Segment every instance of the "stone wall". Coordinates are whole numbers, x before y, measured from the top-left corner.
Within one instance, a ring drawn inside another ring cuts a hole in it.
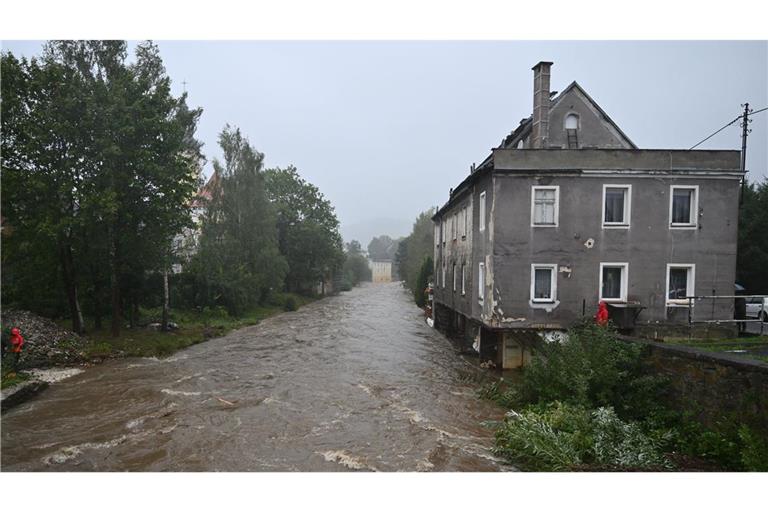
[[[702,423],[712,427],[723,421],[743,423],[762,431],[768,430],[768,363],[746,359],[728,354],[708,352],[696,348],[628,338],[623,339],[647,346],[646,362],[651,372],[670,379],[670,395],[666,398],[672,405],[695,414]]]

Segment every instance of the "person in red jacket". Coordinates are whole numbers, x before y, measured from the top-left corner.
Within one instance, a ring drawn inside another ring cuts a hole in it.
[[[24,344],[24,340],[18,328],[15,327],[11,329],[11,338],[10,336],[11,350],[14,358],[13,362],[13,366],[14,370],[18,370],[18,365],[21,354],[22,348]]]
[[[607,325],[609,317],[606,301],[600,301],[598,311],[595,317],[595,321],[598,325],[603,326]]]

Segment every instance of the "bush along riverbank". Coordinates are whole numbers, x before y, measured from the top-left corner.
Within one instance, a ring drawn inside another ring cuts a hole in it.
[[[531,365],[523,370],[521,378],[513,383],[501,379],[484,385],[479,391],[480,397],[492,400],[509,410],[503,421],[489,424],[496,430],[495,453],[526,471],[768,471],[768,428],[759,432],[726,417],[715,429],[708,429],[693,419],[693,412],[670,408],[664,401],[667,385],[666,380],[647,374],[642,363],[642,346],[619,340],[611,327],[600,327],[590,323],[584,323],[569,331],[567,339],[561,343],[545,343]]]
[[[18,368],[14,369],[9,361],[3,360],[2,373],[2,388],[7,388],[27,380],[30,376],[24,371],[33,368],[70,367],[98,363],[106,359],[125,357],[166,357],[179,350],[212,338],[220,337],[235,329],[256,324],[266,318],[285,311],[293,311],[315,300],[313,297],[285,293],[276,295],[268,305],[252,309],[245,314],[237,317],[230,316],[223,308],[206,308],[198,311],[172,310],[170,317],[172,329],[168,331],[160,330],[161,309],[140,309],[136,325],[131,328],[123,329],[118,337],[112,337],[108,329],[96,329],[93,325],[89,325],[85,335],[79,336],[61,327],[67,320],[58,323],[26,311],[9,310],[3,313],[3,324],[20,327],[25,342]]]

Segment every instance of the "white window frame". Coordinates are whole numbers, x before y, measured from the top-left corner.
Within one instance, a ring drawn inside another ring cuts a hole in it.
[[[557,301],[557,278],[558,264],[531,264],[530,291],[530,301],[536,303],[553,303]],[[548,269],[551,271],[550,280],[551,297],[547,298],[535,298],[535,271],[538,269]]]
[[[467,212],[468,208],[465,206],[462,210],[462,240],[466,239],[467,231],[467,221],[468,217]]]
[[[605,229],[629,229],[631,222],[631,206],[632,186],[628,184],[603,184],[602,203],[602,227]],[[623,214],[624,222],[606,222],[605,213],[607,189],[609,188],[616,189],[625,189],[624,211]]]
[[[479,231],[484,233],[485,229],[485,221],[486,199],[486,192],[482,191],[479,196]]]
[[[462,262],[461,269],[461,295],[464,296],[466,295],[466,264]]]
[[[599,268],[598,290],[599,300],[607,302],[614,302],[618,303],[627,302],[628,288],[628,262],[601,262]],[[621,267],[622,269],[620,296],[619,298],[606,298],[602,296],[603,286],[603,271],[605,267]]]
[[[688,270],[686,286],[686,296],[695,296],[695,264],[681,263],[668,263],[666,267],[666,278],[664,292],[665,298],[665,302],[668,307],[687,307],[690,302],[686,299],[669,299],[669,290],[671,269],[676,268],[683,268]]]
[[[485,264],[482,262],[480,262],[478,268],[479,272],[478,279],[478,300],[481,305],[484,301],[485,281]]]
[[[446,240],[446,222],[445,220],[441,220],[441,241],[443,245],[444,246],[445,246]]]
[[[452,263],[452,271],[453,289],[454,294],[457,290],[457,284],[456,267],[456,263]]]
[[[559,223],[559,186],[531,186],[531,196],[530,219],[531,227],[558,227]],[[554,217],[554,224],[535,224],[535,196],[537,190],[555,190]]]
[[[699,185],[671,185],[670,188],[669,211],[669,229],[698,229],[699,203]],[[676,189],[693,190],[693,198],[691,208],[690,207],[691,222],[687,223],[672,223],[674,192]]]

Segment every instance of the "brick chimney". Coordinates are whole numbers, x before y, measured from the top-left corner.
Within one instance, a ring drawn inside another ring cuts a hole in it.
[[[533,119],[531,141],[531,148],[543,148],[547,147],[549,132],[550,90],[550,69],[553,63],[542,61],[537,64],[532,68],[534,72],[534,86]]]

